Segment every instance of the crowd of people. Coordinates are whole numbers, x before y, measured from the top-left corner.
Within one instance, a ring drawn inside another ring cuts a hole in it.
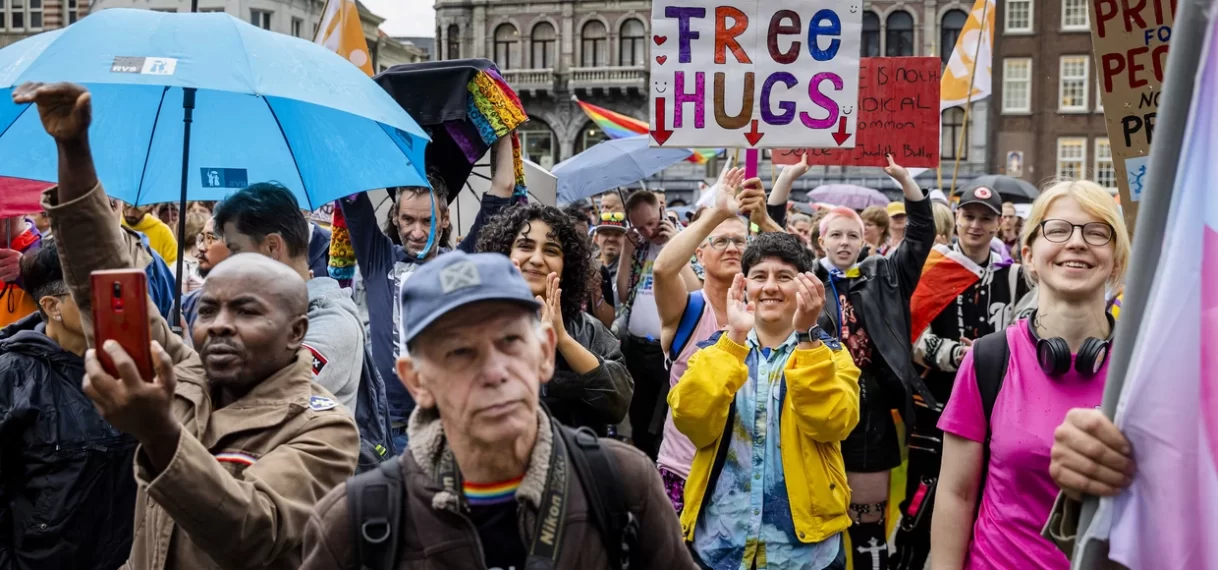
[[[693,568],[755,570],[909,569],[1065,568],[1081,495],[1117,493],[1134,474],[1129,444],[1098,410],[1130,241],[1117,204],[1104,189],[1088,181],[1062,181],[1044,189],[1025,218],[990,187],[969,188],[955,201],[923,190],[891,156],[885,172],[902,187],[903,200],[863,210],[792,202],[789,195],[807,163],[784,168],[770,192],[739,168],[725,169],[708,204],[684,219],[667,208],[664,193],[613,191],[568,208],[514,203],[513,147],[507,136],[491,147],[492,178],[472,228],[454,244],[445,180],[432,175],[429,187],[398,188],[383,220],[365,192],[338,201],[358,268],[351,284],[328,274],[330,231],[306,219],[291,191],[273,182],[254,183],[217,203],[191,202],[180,236],[178,207],[132,207],[106,196],[89,150],[90,96],[82,86],[29,84],[14,91],[15,102],[34,104],[59,150],[59,181],[43,195],[44,211],[10,220],[0,263],[6,301],[0,314],[0,568],[564,569]],[[90,277],[95,270],[142,268],[149,284],[152,378],[113,340],[96,346]],[[889,520],[893,469],[908,463],[898,520]],[[180,291],[172,274],[180,240],[187,242]],[[172,322],[177,297],[182,296],[182,322]]]

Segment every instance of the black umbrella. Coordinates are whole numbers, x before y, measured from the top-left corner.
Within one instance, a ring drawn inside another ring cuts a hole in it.
[[[1008,201],[1015,203],[1029,203],[1039,196],[1039,190],[1032,184],[1024,180],[1002,175],[987,175],[976,178],[961,190],[962,193],[972,189],[983,187],[991,189]]]

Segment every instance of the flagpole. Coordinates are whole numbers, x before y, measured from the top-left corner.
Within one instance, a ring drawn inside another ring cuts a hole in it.
[[[949,202],[955,193],[961,159],[967,139],[969,117],[971,106],[971,100],[978,64],[979,53],[986,38],[986,34],[988,30],[990,42],[993,38],[993,32],[987,29],[988,11],[990,0],[986,0],[983,6],[979,38],[975,51],[973,61],[964,109],[963,123],[956,154],[950,191],[947,195]]]
[[[1110,418],[1114,416],[1126,378],[1158,266],[1189,116],[1209,19],[1206,15],[1214,0],[1181,0],[1178,4],[1157,117],[1156,134],[1152,143],[1145,187],[1151,190],[1143,193],[1139,204],[1124,300],[1120,319],[1117,323],[1102,403],[1103,412]],[[1072,559],[1074,570],[1098,570],[1107,559],[1106,543],[1085,540],[1099,504],[1099,497],[1086,496],[1080,514],[1077,539]]]

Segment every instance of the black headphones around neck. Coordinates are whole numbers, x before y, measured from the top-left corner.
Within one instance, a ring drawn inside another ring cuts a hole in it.
[[[1029,333],[1036,346],[1038,364],[1046,374],[1052,377],[1058,377],[1068,372],[1071,366],[1071,352],[1067,341],[1059,337],[1041,339],[1036,330],[1037,311],[1033,311],[1029,319]],[[1074,370],[1085,376],[1095,376],[1103,366],[1110,352],[1112,336],[1115,330],[1115,320],[1110,313],[1105,313],[1110,327],[1110,333],[1107,339],[1086,338],[1080,348],[1074,363]]]

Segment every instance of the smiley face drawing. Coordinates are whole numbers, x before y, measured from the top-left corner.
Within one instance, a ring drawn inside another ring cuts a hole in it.
[[[654,84],[654,89],[657,94],[662,94],[666,93],[668,86],[667,82],[656,81]]]
[[[851,4],[849,8],[849,12],[852,14],[857,13],[859,9],[858,5]]]
[[[841,107],[843,116],[844,115],[850,115],[852,114],[854,110],[854,106],[844,106],[842,107]]]

